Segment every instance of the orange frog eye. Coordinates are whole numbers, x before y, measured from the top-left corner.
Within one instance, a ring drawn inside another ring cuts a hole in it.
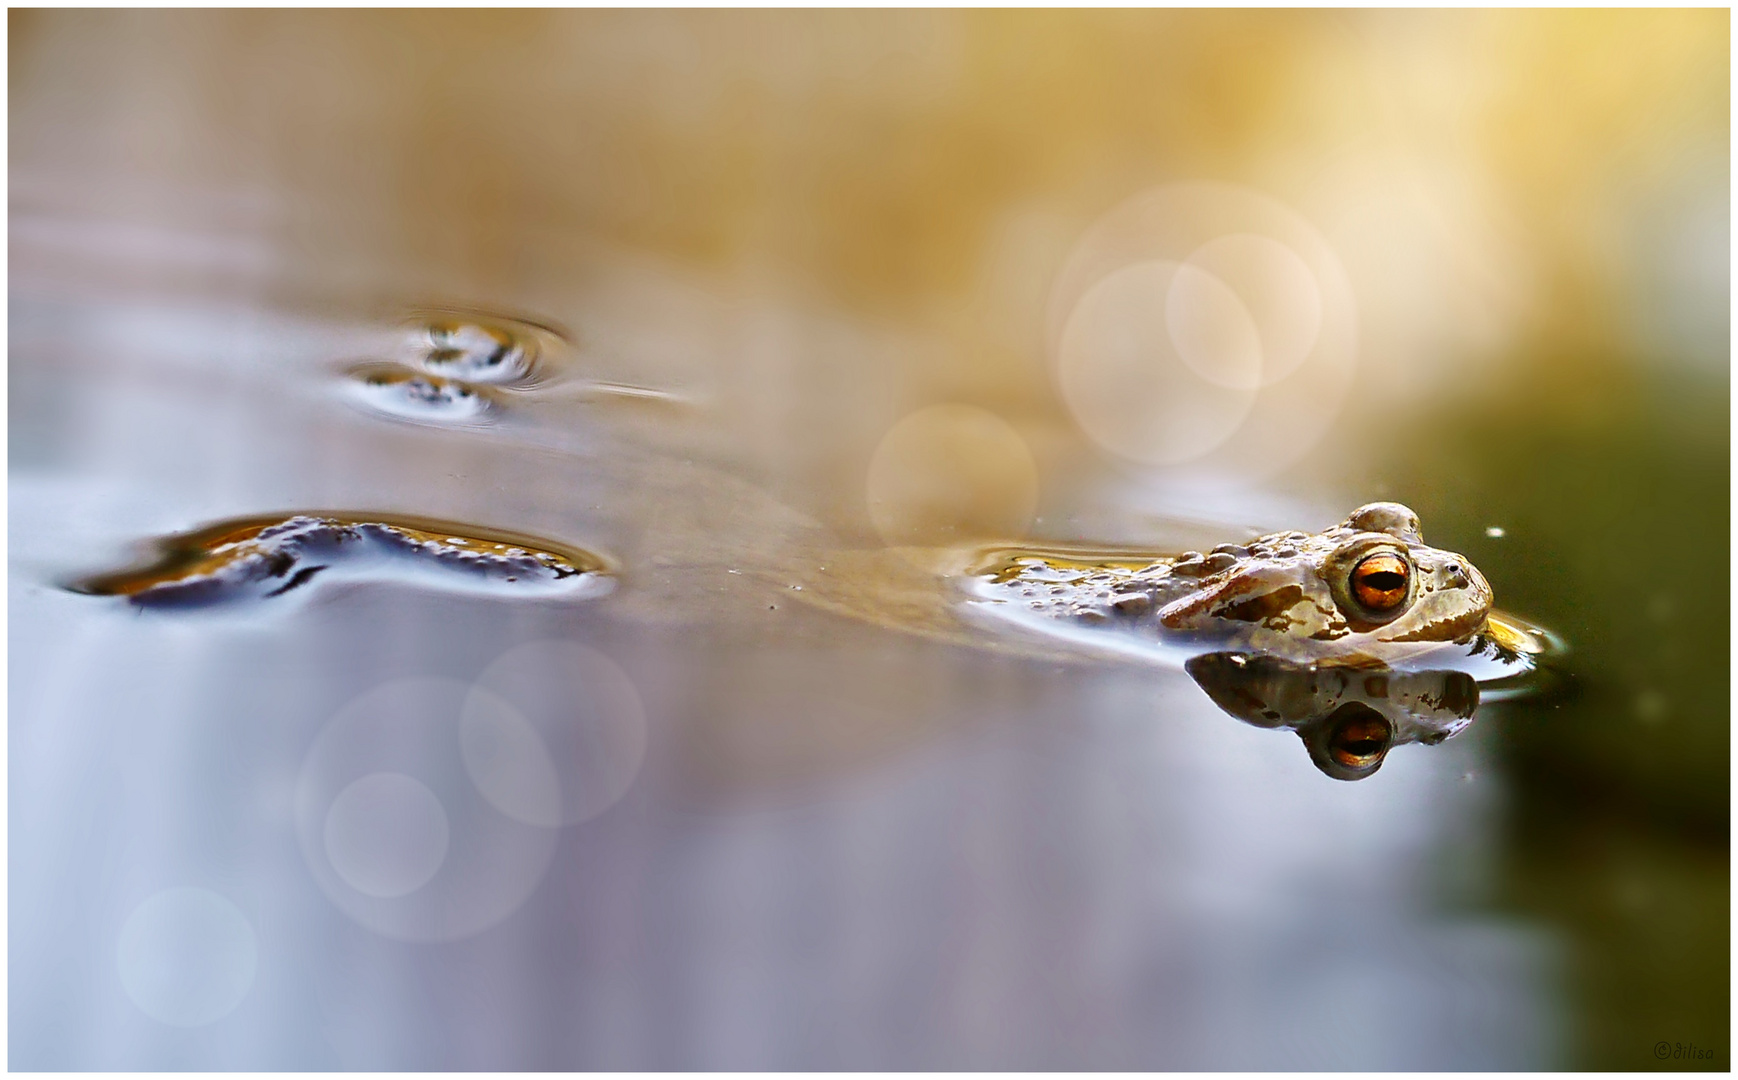
[[[1392,728],[1385,718],[1367,709],[1348,716],[1330,733],[1329,752],[1337,763],[1346,768],[1363,768],[1379,762],[1392,738]]]
[[[1404,602],[1408,594],[1410,567],[1400,556],[1386,551],[1367,556],[1357,564],[1351,574],[1352,593],[1360,605],[1373,612],[1388,612]]]

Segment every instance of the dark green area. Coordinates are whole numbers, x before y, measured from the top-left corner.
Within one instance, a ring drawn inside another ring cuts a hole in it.
[[[1541,392],[1517,394],[1513,403],[1415,432],[1394,456],[1370,464],[1373,486],[1419,511],[1429,543],[1466,553],[1491,581],[1500,607],[1543,623],[1567,638],[1566,685],[1542,699],[1487,708],[1508,792],[1499,905],[1554,927],[1570,945],[1563,985],[1569,1003],[1571,1067],[1594,1069],[1729,1069],[1730,1060],[1729,720],[1730,716],[1730,412],[1726,378],[1655,375],[1610,382],[1565,404]],[[1654,1047],[1662,1042],[1713,1050],[1712,1059],[1660,1061]]]

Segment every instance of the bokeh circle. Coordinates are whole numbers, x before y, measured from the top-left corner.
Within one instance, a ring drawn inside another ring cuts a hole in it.
[[[1315,274],[1294,250],[1271,237],[1251,234],[1230,234],[1210,240],[1190,253],[1184,263],[1235,296],[1257,335],[1261,360],[1257,377],[1248,388],[1269,386],[1289,376],[1311,355],[1320,339],[1323,320],[1323,295]],[[1193,298],[1175,287],[1169,299],[1173,325],[1188,318],[1184,311],[1198,310],[1212,311],[1211,307],[1192,303]],[[1191,280],[1183,276],[1178,285]]]
[[[298,779],[295,820],[304,858],[318,884],[341,910],[376,933],[403,940],[442,941],[470,936],[496,924],[517,909],[540,883],[552,859],[556,832],[505,815],[480,793],[465,764],[462,729],[467,709],[487,709],[495,715],[511,715],[513,708],[471,683],[441,678],[412,678],[384,683],[350,701],[333,716],[311,746]]]
[[[1203,272],[1156,259],[1125,266],[1097,281],[1074,307],[1058,348],[1059,378],[1064,399],[1081,427],[1100,445],[1121,456],[1146,464],[1165,465],[1197,459],[1222,443],[1240,427],[1252,405],[1262,360],[1254,326],[1234,295]],[[1170,318],[1168,297],[1182,290],[1193,302],[1181,323]],[[1202,375],[1216,369],[1221,378],[1210,380]],[[1198,359],[1190,363],[1184,352],[1193,352]]]
[[[406,895],[426,885],[444,862],[450,838],[450,825],[438,799],[423,783],[401,773],[378,772],[354,781],[340,793],[328,809],[323,834],[325,854],[341,878],[355,890],[373,897],[388,898]]]
[[[621,799],[636,779],[648,746],[643,702],[631,678],[610,657],[580,642],[554,639],[528,642],[508,650],[482,672],[466,701],[460,724],[463,764],[475,787],[495,809],[516,820],[543,827],[569,826],[595,818]]]
[[[121,985],[133,1003],[154,1020],[177,1027],[199,1027],[213,1022],[232,1012],[251,988],[257,971],[257,945],[254,929],[235,904],[215,892],[191,887],[170,889],[154,894],[136,907],[122,926],[117,942],[116,959]]]
[[[976,406],[954,403],[929,406],[908,414],[885,433],[871,459],[865,484],[870,519],[885,542],[891,545],[934,545],[976,538],[1018,538],[1029,529],[1038,501],[1039,480],[1035,458],[1023,437],[1010,423],[991,411]]]
[[[1225,184],[1191,183],[1151,188],[1109,211],[1080,236],[1053,282],[1046,316],[1048,348],[1058,388],[1083,432],[1112,455],[1157,474],[1260,478],[1289,467],[1321,442],[1338,417],[1356,370],[1357,314],[1349,281],[1335,252],[1319,232],[1294,211],[1253,190]],[[1131,310],[1143,290],[1159,311]],[[1239,394],[1251,395],[1242,416],[1233,425]],[[1252,365],[1248,349],[1252,332],[1260,357]],[[1162,293],[1153,295],[1162,271],[1167,274]],[[1155,371],[1151,357],[1161,354],[1165,363]]]

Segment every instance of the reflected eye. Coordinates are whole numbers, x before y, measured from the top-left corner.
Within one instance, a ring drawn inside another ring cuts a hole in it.
[[[1358,563],[1351,573],[1351,591],[1358,603],[1372,612],[1391,611],[1407,598],[1410,567],[1399,555],[1384,552],[1370,555]]]
[[[1328,749],[1335,762],[1348,769],[1361,769],[1379,761],[1391,740],[1392,730],[1387,720],[1368,708],[1358,710],[1345,717],[1331,732]]]
[[[1364,779],[1379,769],[1395,737],[1394,727],[1388,718],[1370,705],[1360,701],[1348,701],[1317,722],[1312,722],[1300,731],[1312,760],[1323,773],[1336,780],[1353,781]]]

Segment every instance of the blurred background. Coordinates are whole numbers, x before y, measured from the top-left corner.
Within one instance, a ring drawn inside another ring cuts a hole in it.
[[[13,12],[9,14],[10,1064],[15,1068],[1729,1068],[1730,45],[1728,12]],[[926,640],[875,569],[851,571],[830,611],[789,594],[827,564],[874,567],[889,548],[994,538],[1178,546],[1326,525],[1378,497],[1416,508],[1431,544],[1467,554],[1510,609],[1566,638],[1564,689],[1547,699],[1486,704],[1469,732],[1437,748],[1405,747],[1371,780],[1340,785],[1314,772],[1296,743],[1221,715],[1179,671]],[[257,619],[139,619],[55,587],[153,535],[269,510],[363,506],[512,528],[606,551],[624,566],[618,592],[582,606],[442,596],[387,583]],[[443,915],[402,916],[344,871],[332,824],[397,798],[388,782],[337,789],[404,716],[453,711],[473,683],[594,701],[600,671],[637,689],[633,708],[593,708],[645,747],[582,819],[537,829],[432,784],[450,865],[432,880]],[[361,413],[333,395],[339,363],[378,358],[408,308],[450,304],[525,316],[564,332],[571,378],[656,392],[528,401],[487,431],[405,425]],[[584,660],[529,663],[552,640]]]

